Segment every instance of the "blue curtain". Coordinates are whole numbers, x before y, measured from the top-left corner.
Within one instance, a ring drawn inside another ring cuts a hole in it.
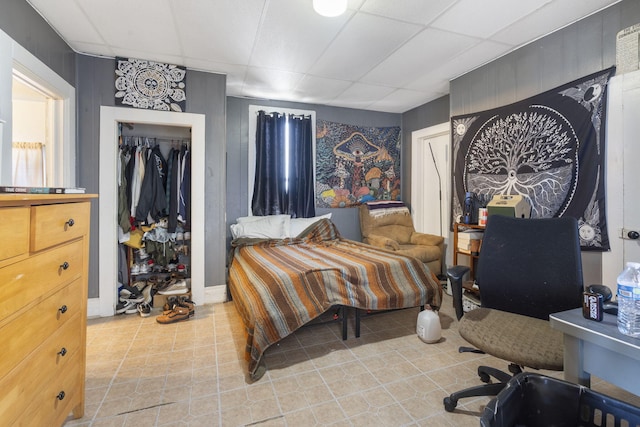
[[[252,214],[258,216],[278,214],[289,214],[293,217],[315,217],[313,162],[312,126],[311,117],[286,115],[275,112],[270,114],[260,111],[257,118],[256,135],[256,159],[254,189],[252,197]],[[289,139],[287,148],[287,134]]]

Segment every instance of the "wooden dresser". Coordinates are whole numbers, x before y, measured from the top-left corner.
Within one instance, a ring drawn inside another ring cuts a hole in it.
[[[1,194],[0,199],[0,339],[3,349],[0,359],[0,425],[61,426],[72,411],[74,418],[83,417],[85,393],[86,313],[88,286],[88,260],[91,199],[97,196],[83,194],[61,195],[17,195]]]

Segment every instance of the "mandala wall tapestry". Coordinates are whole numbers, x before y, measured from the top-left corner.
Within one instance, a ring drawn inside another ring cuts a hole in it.
[[[477,113],[452,117],[453,163],[452,222],[461,215],[465,192],[473,192],[487,202],[495,194],[522,195],[532,207],[531,218],[571,216],[578,220],[582,249],[604,251],[609,249],[609,241],[606,227],[604,179],[605,156],[606,98],[608,82],[614,71],[613,67],[511,105]]]
[[[371,200],[400,200],[400,127],[361,127],[325,121],[318,121],[316,139],[316,206],[328,208],[351,207]]]
[[[115,73],[115,103],[119,106],[130,106],[136,108],[180,112],[185,111],[186,97],[186,68],[174,65],[138,59],[117,57]]]

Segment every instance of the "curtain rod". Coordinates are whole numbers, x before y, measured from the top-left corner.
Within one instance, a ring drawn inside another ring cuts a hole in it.
[[[273,111],[268,113],[264,110],[260,110],[256,112],[256,116],[258,113],[263,112],[268,115],[279,114],[286,116],[295,117],[306,118],[310,118],[313,116],[311,115],[298,114],[290,113],[286,113],[275,111]]]

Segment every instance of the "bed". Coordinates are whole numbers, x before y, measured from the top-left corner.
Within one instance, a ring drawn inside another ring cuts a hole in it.
[[[324,218],[315,222],[293,238],[242,237],[233,239],[231,247],[228,285],[231,297],[244,323],[247,336],[245,354],[248,364],[249,377],[253,381],[260,379],[266,371],[262,358],[266,349],[334,307],[341,306],[370,310],[385,310],[430,305],[437,309],[442,301],[439,283],[424,264],[418,260],[358,242],[342,238],[330,219]]]

